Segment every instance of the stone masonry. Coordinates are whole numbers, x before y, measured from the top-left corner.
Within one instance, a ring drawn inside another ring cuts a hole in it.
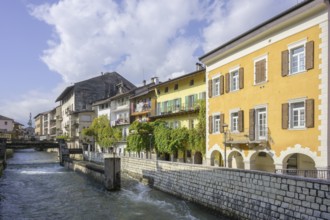
[[[330,219],[330,181],[267,173],[256,171],[242,170],[178,163],[122,157],[121,160],[122,171],[130,174],[136,176],[149,179],[149,184],[158,189],[216,210],[225,215],[239,219],[269,219],[273,220],[282,219],[305,219],[313,220]]]

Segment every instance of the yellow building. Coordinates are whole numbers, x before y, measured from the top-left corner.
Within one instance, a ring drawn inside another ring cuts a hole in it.
[[[173,128],[186,127],[190,129],[195,127],[198,122],[198,118],[197,120],[199,109],[198,100],[205,99],[206,92],[205,77],[205,70],[200,64],[196,64],[197,70],[193,72],[158,84],[154,86],[155,91],[157,99],[156,115],[149,118],[152,120],[161,119],[167,123],[169,127]],[[186,157],[190,158],[190,152],[188,152]]]
[[[321,0],[315,1],[305,1],[243,34],[199,58],[206,65],[207,89],[207,127],[208,131],[207,140],[207,164],[236,168],[262,170],[272,172],[286,172],[285,169],[304,170],[329,169],[329,149],[328,84],[328,12],[329,4]],[[317,175],[313,172],[307,175]]]

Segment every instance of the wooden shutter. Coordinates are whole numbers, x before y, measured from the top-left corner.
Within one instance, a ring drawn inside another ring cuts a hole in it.
[[[222,74],[220,77],[220,95],[223,95],[224,93],[224,77]]]
[[[313,128],[314,126],[314,99],[307,99],[306,102],[305,110],[306,112],[306,127],[309,128]]]
[[[261,61],[259,61],[255,63],[255,82],[256,84],[261,82],[260,76],[261,74],[260,75],[261,71],[261,67],[260,69],[261,65]]]
[[[258,62],[260,62],[260,77],[259,75],[260,82],[262,82],[266,81],[266,59],[264,59]]]
[[[255,81],[256,85],[258,83],[264,82],[266,79],[266,59],[263,59],[255,63]]]
[[[224,122],[224,114],[220,114],[220,133],[224,133],[224,126],[223,128]]]
[[[250,141],[256,140],[255,139],[255,109],[250,109],[249,112],[249,137]]]
[[[306,61],[305,59],[306,70],[309,70],[314,68],[314,41],[310,41],[306,43],[306,55],[305,57]]]
[[[282,50],[281,63],[281,71],[282,77],[287,76],[289,72],[289,51],[287,50],[283,51]]]
[[[209,116],[209,134],[212,134],[213,130],[213,116]]]
[[[212,86],[213,82],[214,81],[210,80],[208,82],[208,97],[211,98],[212,96]]]
[[[227,74],[226,72],[225,77],[226,83],[225,81],[226,86],[225,90],[227,94],[230,90],[230,76],[228,72]]]
[[[239,69],[239,89],[243,89],[244,87],[244,68],[242,67],[240,68]]]
[[[288,129],[289,121],[289,105],[288,103],[284,103],[283,105],[282,103],[282,129]]]
[[[240,132],[244,132],[244,114],[243,110],[239,110],[241,111],[238,111],[238,131]]]

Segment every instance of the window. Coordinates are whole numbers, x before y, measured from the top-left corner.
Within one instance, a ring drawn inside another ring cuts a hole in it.
[[[195,106],[198,98],[198,94],[193,94],[195,95],[186,96],[185,98],[185,102],[186,110],[193,110],[193,109]]]
[[[254,83],[257,84],[265,82],[267,79],[267,56],[264,56],[264,57],[257,59],[254,62]]]
[[[235,112],[231,113],[231,131],[234,132],[238,132],[238,112]]]
[[[235,91],[239,89],[239,74],[238,70],[236,70],[231,72],[230,73],[230,91]]]
[[[213,133],[219,133],[220,131],[220,115],[214,115],[213,118]]]
[[[181,98],[177,98],[179,99],[174,99],[173,102],[174,102],[173,111],[176,112],[180,110],[181,106]]]
[[[213,87],[212,96],[215,96],[220,95],[220,77],[213,79],[212,82],[213,85],[211,86]]]
[[[8,122],[6,121],[3,123],[6,125],[8,125]]]
[[[174,90],[178,90],[178,84],[175,84],[174,86]]]
[[[205,100],[206,98],[206,92],[202,92],[200,93],[199,94],[199,99],[201,100]]]
[[[194,79],[192,79],[191,81],[190,79],[190,85],[189,83],[190,86],[194,85]]]
[[[255,125],[256,132],[256,136],[257,140],[263,140],[267,139],[267,113],[266,108],[260,108],[255,110],[256,114],[255,116],[256,118],[256,127]]]
[[[290,103],[290,119],[289,117],[290,123],[290,128],[305,128],[305,102],[298,102],[294,103]]]
[[[290,74],[298,73],[304,71],[305,69],[305,47],[306,46],[302,45],[301,46],[294,48],[290,50]]]
[[[167,93],[168,91],[168,87],[165,87],[165,88],[164,92]]]

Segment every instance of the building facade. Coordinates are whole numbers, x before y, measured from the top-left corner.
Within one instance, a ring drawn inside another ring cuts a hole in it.
[[[122,82],[126,85],[130,87],[134,88],[134,85],[127,80],[116,72],[101,74],[101,76],[95,77],[90,79],[75,83],[75,84],[66,88],[62,93],[56,100],[56,102],[60,102],[62,113],[61,132],[69,138],[68,146],[71,148],[81,148],[83,140],[82,139],[81,130],[89,126],[96,115],[92,107],[93,102],[99,100],[108,98],[113,96],[117,93],[117,89],[116,85]]]
[[[3,138],[10,139],[12,138],[12,134],[14,130],[15,122],[14,120],[5,116],[1,115],[0,116],[0,137]]]
[[[177,128],[182,126],[189,128],[194,128],[197,123],[197,116],[199,111],[198,104],[198,100],[205,99],[206,92],[205,79],[205,71],[202,67],[198,66],[199,69],[193,72],[174,79],[169,80],[158,84],[153,87],[157,98],[156,115],[151,117],[152,120],[161,119],[167,122],[168,126],[172,128]]]
[[[272,172],[276,170],[283,172],[288,169],[299,170],[312,170],[329,168],[329,148],[328,85],[328,50],[329,40],[328,35],[329,5],[328,1],[316,0],[318,1],[305,1],[204,55],[199,59],[206,65],[207,87],[207,147],[206,151],[208,164],[235,168],[260,170]]]
[[[142,122],[148,122],[151,120],[148,118],[156,115],[156,109],[157,101],[155,93],[155,90],[151,88],[159,83],[159,82],[157,77],[153,77],[148,85],[144,79],[143,84],[144,85],[137,88],[136,88],[130,98],[130,110],[131,122],[137,121]]]

